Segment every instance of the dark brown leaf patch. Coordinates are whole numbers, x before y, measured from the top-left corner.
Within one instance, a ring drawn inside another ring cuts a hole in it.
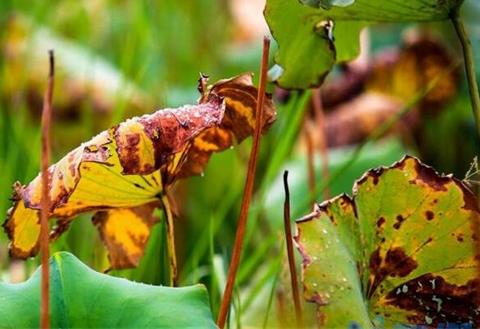
[[[393,225],[394,228],[398,230],[398,228],[399,230],[402,224],[406,219],[406,218],[401,215],[397,215],[396,217],[396,221]]]
[[[379,178],[382,174],[385,168],[381,167],[377,167],[379,168],[375,168],[371,169],[363,175],[360,179],[356,181],[356,185],[360,185],[364,183],[369,177],[371,177],[374,185],[377,185],[378,183]]]
[[[158,111],[150,115],[134,118],[119,125],[116,130],[115,135],[120,162],[125,174],[149,174],[167,165],[172,155],[182,152],[186,145],[206,129],[220,125],[222,121],[224,113],[223,99],[217,96],[212,96],[207,103],[196,105],[189,105],[176,109],[166,109]],[[139,123],[140,131],[134,131],[132,127],[139,128],[134,125]],[[151,159],[146,158],[147,154]],[[129,131],[128,135],[124,131]]]
[[[404,277],[417,268],[418,264],[414,259],[408,256],[402,248],[397,247],[387,250],[385,257],[381,256],[379,247],[371,254],[369,266],[371,271],[370,272],[369,285],[367,289],[367,295],[369,299],[372,296],[375,290],[387,276],[396,277]]]
[[[464,235],[462,233],[458,233],[460,234],[457,234],[456,238],[458,242],[464,242]]]
[[[425,211],[425,218],[430,221],[431,220],[435,219],[433,218],[435,217],[433,212],[429,210]]]
[[[480,326],[480,311],[477,306],[480,302],[478,295],[478,289],[479,279],[474,279],[469,281],[464,285],[456,285],[448,283],[442,276],[426,274],[422,276],[409,281],[397,287],[388,293],[387,297],[387,304],[393,305],[405,310],[412,311],[412,315],[408,319],[413,324],[426,324],[432,327],[436,327],[440,324],[453,323],[470,323],[476,328]]]
[[[123,169],[124,167],[123,173],[134,173],[135,169],[132,168],[139,168],[140,159],[141,155],[140,156],[139,151],[140,135],[137,133],[125,134],[126,141],[125,143],[117,142],[118,148],[117,146],[118,154],[124,154],[120,158]],[[118,139],[118,134],[119,136],[118,130],[115,134],[115,139],[119,140]],[[149,170],[153,169],[150,165]]]
[[[384,217],[380,217],[377,221],[376,224],[377,228],[380,228],[378,229],[382,228],[386,221]]]
[[[463,196],[464,204],[463,208],[466,210],[469,210],[475,213],[476,213],[480,212],[480,210],[478,206],[478,202],[471,190],[467,187],[466,187],[464,183],[455,179],[455,183],[456,182],[458,187],[463,191]]]
[[[424,182],[427,185],[438,191],[447,191],[446,185],[451,182],[452,177],[443,176],[436,172],[433,168],[419,162],[420,161],[415,161],[415,168],[417,175],[416,180]]]

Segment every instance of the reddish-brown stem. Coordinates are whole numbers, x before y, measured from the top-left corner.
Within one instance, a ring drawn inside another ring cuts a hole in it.
[[[283,177],[284,188],[285,192],[284,211],[284,220],[285,234],[289,267],[290,272],[292,292],[295,308],[296,317],[298,328],[303,326],[302,314],[301,309],[300,298],[298,288],[298,284],[294,253],[293,244],[293,239],[291,229],[290,204],[290,197],[288,183],[288,171],[285,171]]]
[[[316,181],[314,163],[314,147],[312,133],[312,128],[308,119],[308,116],[305,116],[304,125],[304,131],[306,148],[307,158],[307,170],[308,184],[311,202],[313,204],[315,203],[316,195],[315,197],[316,189]]]
[[[323,107],[321,101],[321,93],[319,88],[313,90],[312,97],[312,101],[316,120],[319,133],[318,138],[319,149],[321,158],[321,175],[323,181],[327,182],[329,178],[328,161],[328,148],[325,130],[325,116],[323,111]],[[330,192],[328,186],[323,190],[324,198],[326,200],[330,198]]]
[[[266,85],[266,78],[268,65],[268,61],[270,41],[269,37],[264,37],[263,44],[263,50],[258,91],[254,133],[253,136],[253,142],[248,163],[248,169],[237,228],[234,245],[232,253],[232,257],[228,272],[227,281],[217,320],[217,324],[220,329],[224,328],[228,313],[234,286],[237,271],[239,266],[246,227],[249,207],[253,191],[254,181],[262,128],[263,124],[263,109]]]
[[[48,221],[51,202],[49,192],[49,183],[50,179],[48,170],[50,155],[50,125],[52,109],[52,100],[54,85],[54,55],[53,50],[49,50],[49,69],[48,84],[44,99],[41,126],[41,179],[42,183],[40,233],[41,265],[42,263],[41,290],[41,328],[50,328],[49,309],[49,289],[50,285],[49,278],[49,226]]]

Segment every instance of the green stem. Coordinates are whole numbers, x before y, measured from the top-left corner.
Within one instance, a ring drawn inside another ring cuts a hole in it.
[[[452,12],[451,16],[451,20],[453,24],[462,47],[464,58],[464,62],[467,78],[473,113],[475,118],[475,122],[478,135],[480,136],[480,98],[474,63],[472,47],[464,25],[459,13],[459,9],[457,9]]]
[[[169,261],[169,268],[170,286],[175,287],[178,285],[178,278],[176,252],[175,245],[174,224],[174,220],[173,216],[167,195],[164,193],[161,197],[163,207],[166,219],[167,239],[167,245]]]

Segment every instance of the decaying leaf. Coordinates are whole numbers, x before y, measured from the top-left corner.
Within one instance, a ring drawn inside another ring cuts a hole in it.
[[[456,96],[459,86],[459,72],[455,68],[455,58],[451,56],[447,47],[439,40],[426,32],[409,31],[405,36],[399,49],[391,49],[381,52],[362,68],[359,64],[352,66],[352,70],[347,69],[343,76],[322,86],[322,95],[321,100],[326,112],[325,123],[325,133],[329,147],[335,147],[360,143],[373,133],[376,129],[401,111],[405,104],[410,101],[433,81],[435,81],[433,88],[406,114],[397,123],[390,132],[400,133],[408,130],[409,134],[418,132],[424,125],[425,119],[437,114],[445,108]],[[319,139],[313,138],[314,142]]]
[[[386,122],[393,116],[397,115],[403,108],[404,104],[399,100],[377,92],[365,92],[349,101],[336,107],[333,112],[329,112],[325,118],[325,131],[328,147],[338,147],[360,143],[370,136],[379,127]],[[418,112],[412,111],[399,120],[393,128],[389,132],[400,132],[403,127],[414,128],[418,126],[419,120]]]
[[[157,221],[152,216],[153,208],[161,203],[160,198],[165,188],[172,184],[177,178],[186,177],[202,172],[212,153],[229,148],[235,140],[239,142],[252,133],[255,122],[256,90],[252,83],[251,74],[245,74],[235,78],[221,81],[202,91],[202,96],[198,105],[188,105],[175,109],[163,109],[152,114],[133,118],[99,134],[69,153],[57,163],[49,168],[51,182],[50,191],[51,203],[50,216],[58,219],[50,238],[55,238],[65,230],[75,215],[88,211],[96,211],[94,221],[109,252],[112,268],[134,267],[138,264],[149,236],[151,227]],[[14,188],[13,205],[4,224],[4,228],[11,240],[10,250],[13,256],[23,258],[35,255],[38,251],[39,219],[41,192],[41,178],[39,174],[27,187],[16,182]],[[265,105],[263,126],[266,130],[275,118],[275,110],[268,96]],[[202,77],[202,83],[206,85],[206,77]]]
[[[415,94],[442,74],[446,75],[437,81],[433,89],[421,100],[418,107],[423,112],[438,112],[442,107],[456,96],[459,82],[459,71],[454,69],[456,58],[450,53],[448,48],[437,38],[429,34],[411,30],[405,36],[398,52],[387,53],[383,56],[379,56],[373,61],[370,75],[366,83],[366,89],[382,93],[403,101],[413,98]]]
[[[463,323],[475,327],[480,326],[480,295],[478,274],[479,262],[477,253],[478,235],[476,231],[480,222],[480,214],[475,197],[462,182],[450,176],[442,176],[416,159],[408,156],[391,167],[369,170],[354,186],[353,198],[343,195],[322,204],[310,215],[298,222],[298,246],[303,256],[305,297],[318,304],[324,327],[349,327],[354,324],[363,328],[381,327],[390,328],[397,324],[422,325],[433,327],[449,323]]]

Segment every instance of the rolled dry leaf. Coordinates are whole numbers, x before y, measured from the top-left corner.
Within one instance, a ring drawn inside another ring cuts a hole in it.
[[[235,141],[239,142],[252,133],[255,124],[256,90],[252,83],[251,74],[245,74],[235,78],[221,81],[204,91],[200,103],[173,109],[163,109],[152,114],[130,119],[102,132],[77,148],[49,168],[51,208],[50,216],[58,219],[50,238],[56,238],[67,229],[69,224],[77,214],[89,211],[97,211],[94,221],[108,250],[112,268],[135,267],[143,254],[152,226],[156,221],[152,214],[153,208],[159,205],[164,190],[178,179],[201,173],[213,152],[218,152],[231,146]],[[14,184],[13,205],[3,226],[11,241],[10,252],[14,257],[25,258],[35,255],[38,251],[40,201],[42,185],[40,175],[25,187],[18,183]],[[267,129],[275,119],[275,111],[269,97],[265,99],[263,128]],[[219,132],[223,133],[222,138],[209,138]],[[129,218],[128,222],[120,222],[119,218]]]

